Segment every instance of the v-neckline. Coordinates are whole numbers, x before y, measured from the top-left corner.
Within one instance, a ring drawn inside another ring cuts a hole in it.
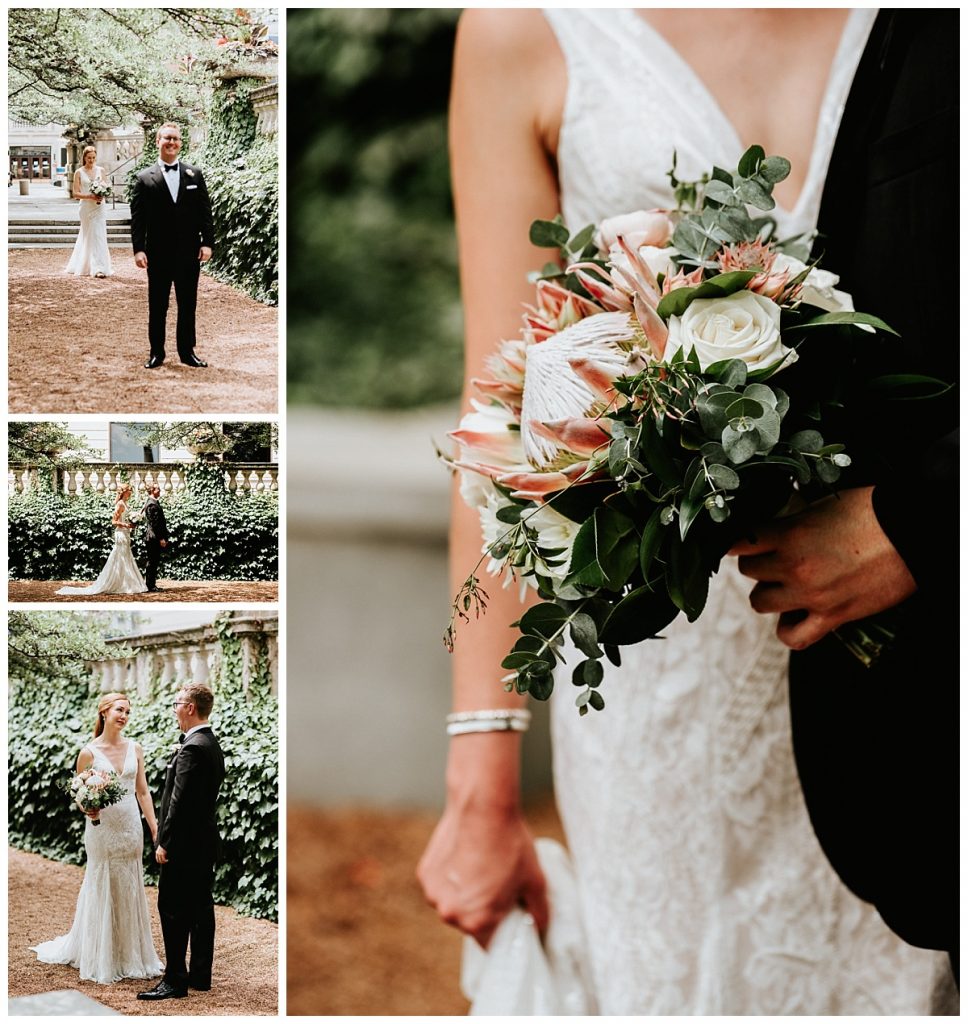
[[[119,776],[123,775],[126,767],[132,741],[127,739],[121,769],[117,769],[114,763],[108,755],[103,746],[99,745],[97,747],[103,758],[107,761],[111,768]]]
[[[839,40],[829,67],[815,125],[807,170],[795,204],[789,208],[777,201],[776,210],[791,221],[797,221],[813,190],[815,176],[828,161],[819,159],[822,126],[832,106],[842,106],[846,99],[852,77],[838,90],[841,84],[838,72],[845,56],[845,51],[862,25],[861,15],[867,16],[867,24],[863,42],[868,37],[876,11],[871,12],[866,9],[851,9],[844,23]],[[727,114],[715,95],[692,65],[663,34],[633,8],[623,8],[619,11],[634,23],[638,32],[647,35],[667,56],[690,82],[694,91],[704,99],[729,134],[738,155],[747,148],[731,118]],[[862,44],[857,50],[858,62],[863,48]],[[840,98],[835,95],[838,91],[844,92]]]

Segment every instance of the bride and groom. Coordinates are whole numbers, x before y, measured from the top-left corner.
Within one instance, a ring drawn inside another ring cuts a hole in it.
[[[32,947],[42,962],[79,968],[81,979],[107,985],[128,978],[163,978],[153,989],[138,994],[138,999],[157,1000],[186,997],[189,989],[204,991],[211,989],[215,926],[212,886],[219,844],[216,816],[218,794],[225,775],[223,755],[209,723],[214,697],[207,685],[191,683],[178,690],[173,703],[174,715],[182,733],[167,766],[160,812],[156,822],[141,745],[122,736],[132,711],[127,695],[109,692],[99,700],[93,741],[82,749],[77,760],[77,772],[95,767],[117,773],[126,791],[121,801],[98,812],[88,812],[84,838],[87,863],[70,933]],[[160,963],[153,943],[142,869],[144,836],[138,807],[150,832],[160,870],[158,905],[165,950],[165,966]]]
[[[573,863],[589,968],[601,1014],[921,1014],[949,1006],[951,973],[942,951],[956,951],[958,938],[957,597],[946,547],[957,550],[958,504],[933,497],[955,492],[956,410],[933,411],[918,437],[903,437],[908,418],[885,424],[884,412],[846,425],[858,448],[880,454],[850,489],[778,524],[767,524],[712,578],[706,610],[697,623],[675,622],[657,639],[623,651],[621,667],[608,668],[608,708],[583,719],[560,693],[552,701],[556,793]],[[458,34],[451,128],[470,375],[480,372],[497,339],[514,330],[535,253],[525,242],[530,220],[559,211],[575,228],[624,211],[674,206],[667,172],[674,149],[683,180],[713,164],[729,168],[752,140],[792,158],[803,179],[777,191],[777,221],[789,237],[820,227],[826,265],[838,273],[859,307],[881,314],[904,338],[889,369],[956,379],[957,303],[921,302],[917,290],[894,285],[926,238],[945,237],[949,213],[934,181],[957,162],[957,20],[945,11],[698,10],[467,11]],[[448,804],[418,869],[425,893],[443,920],[486,944],[509,909],[523,903],[541,926],[549,919],[544,879],[517,796],[521,734],[505,731],[453,737],[447,767]],[[484,717],[512,699],[495,694],[507,623],[521,615],[512,589],[493,593],[486,617],[467,631],[455,654],[455,709]],[[855,663],[828,630],[893,605],[900,617],[896,646],[870,671]],[[453,557],[461,573],[481,551],[479,523],[456,502]],[[955,294],[957,261],[938,259],[931,271]],[[496,207],[490,185],[500,178],[505,184]],[[926,497],[924,510],[910,506],[915,492]],[[762,91],[747,88],[753,68]]]
[[[156,580],[162,552],[171,542],[163,508],[160,502],[161,489],[156,485],[150,486],[148,498],[141,512],[137,514],[137,521],[144,520],[147,557],[145,574],[143,578],[134,558],[131,546],[131,532],[137,524],[127,504],[132,492],[131,485],[124,485],[119,489],[111,522],[114,527],[114,545],[104,566],[96,581],[87,587],[63,587],[55,592],[60,595],[134,594],[159,591]]]
[[[149,356],[144,365],[147,370],[160,367],[165,359],[166,324],[171,292],[173,286],[178,310],[176,341],[180,362],[194,368],[205,368],[207,363],[195,355],[197,291],[201,264],[211,259],[215,240],[210,198],[201,170],[178,159],[182,144],[180,127],[168,121],[156,133],[159,161],[137,174],[131,198],[131,233],[135,266],[147,272]],[[96,151],[92,145],[83,149],[81,167],[75,172],[73,194],[81,203],[79,235],[66,271],[76,275],[103,278],[112,274],[103,197],[108,193],[103,168],[95,165]]]

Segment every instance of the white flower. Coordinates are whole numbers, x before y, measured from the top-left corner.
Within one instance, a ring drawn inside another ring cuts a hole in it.
[[[561,565],[543,567],[546,574],[556,579],[564,579],[568,572],[573,544],[582,524],[575,522],[562,515],[549,505],[544,505],[536,512],[529,516],[528,525],[538,531],[538,546],[543,551],[556,551],[564,549],[564,553],[553,556],[556,561],[561,561]]]
[[[687,354],[694,348],[702,369],[718,361],[737,358],[743,360],[751,372],[782,362],[786,366],[797,359],[796,353],[782,344],[780,333],[780,309],[770,298],[744,290],[721,298],[693,300],[682,316],[670,316],[668,339],[664,357],[668,361],[679,348]]]
[[[661,246],[668,242],[673,232],[673,225],[666,211],[656,209],[648,211],[640,210],[602,220],[596,235],[596,243],[600,250],[609,250],[616,246],[620,235],[631,248],[638,248],[642,246]]]
[[[803,302],[830,312],[850,311],[854,309],[852,298],[848,293],[838,290],[834,287],[839,281],[839,276],[829,271],[813,267],[802,285],[801,298]],[[788,271],[790,281],[806,269],[807,265],[794,257],[778,252],[773,265],[772,277]]]

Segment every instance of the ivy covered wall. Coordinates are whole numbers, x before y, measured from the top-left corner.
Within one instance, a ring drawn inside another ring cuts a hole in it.
[[[214,900],[248,916],[278,920],[278,702],[271,690],[265,633],[258,638],[262,648],[246,686],[243,690],[241,641],[231,633],[231,620],[227,616],[215,622],[222,653],[220,669],[209,682],[216,696],[211,722],[225,756],[226,776],[219,799],[218,818],[223,844],[222,859],[216,868]],[[78,663],[60,662],[55,670],[37,670],[25,677],[9,680],[8,739],[9,842],[15,847],[71,864],[84,864],[84,818],[59,786],[73,771],[78,752],[92,737],[98,695],[89,672]],[[160,805],[166,765],[179,732],[171,710],[171,697],[187,679],[161,686],[156,680],[148,698],[131,695],[132,715],[125,735],[143,745],[147,778],[157,810]],[[144,860],[147,883],[157,884],[158,870],[146,841]]]
[[[186,489],[162,502],[172,541],[162,556],[160,576],[175,580],[223,580],[246,581],[275,580],[278,576],[278,495],[272,492],[237,495],[226,491],[218,464],[191,463],[178,467],[187,482]],[[113,546],[113,496],[89,491],[70,496],[41,489],[10,495],[8,507],[9,578],[21,580],[94,580],[100,572]],[[131,533],[134,557],[142,568],[146,563],[144,528],[137,524]]]

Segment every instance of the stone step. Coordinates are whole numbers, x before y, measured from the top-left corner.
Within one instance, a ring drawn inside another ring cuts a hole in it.
[[[76,228],[79,223],[79,219],[61,218],[26,218],[8,217],[8,225],[19,227],[49,226],[66,227],[72,226]],[[121,225],[129,226],[131,222],[130,217],[121,216],[113,217],[109,215],[107,219],[108,226]]]
[[[44,228],[40,227],[32,228],[26,228],[11,224],[7,233],[11,235],[15,234],[26,237],[76,237],[78,233],[78,225],[70,228],[64,227]],[[108,236],[130,237],[130,227],[126,225],[119,225],[115,227],[109,226],[106,232]]]

